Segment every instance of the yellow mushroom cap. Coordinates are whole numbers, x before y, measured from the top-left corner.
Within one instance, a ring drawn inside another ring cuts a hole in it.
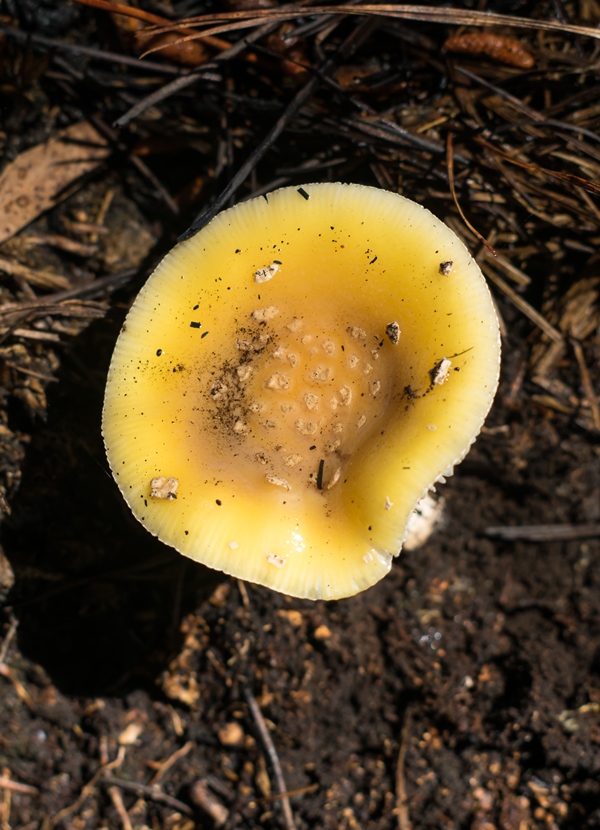
[[[498,382],[500,348],[498,323],[489,291],[475,261],[452,231],[424,208],[397,194],[359,185],[317,184],[284,188],[221,213],[197,235],[177,245],[152,274],[130,310],[115,348],[108,376],[103,417],[103,432],[110,466],[129,507],[148,530],[186,556],[227,573],[299,597],[332,599],[352,595],[374,584],[387,573],[402,544],[408,518],[422,495],[464,457],[489,411]]]

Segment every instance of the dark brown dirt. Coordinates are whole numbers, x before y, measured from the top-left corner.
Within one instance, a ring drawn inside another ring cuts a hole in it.
[[[101,777],[80,805],[78,797],[103,761],[114,760],[121,745],[125,756],[110,776],[147,784],[160,764],[185,744],[188,752],[163,776],[163,790],[190,804],[190,787],[206,777],[230,812],[227,827],[282,826],[279,805],[268,798],[269,767],[244,695],[253,692],[271,729],[289,790],[311,788],[292,800],[297,827],[393,827],[398,822],[398,795],[405,787],[408,813],[415,827],[596,828],[600,820],[600,688],[598,540],[537,543],[493,541],[484,537],[485,526],[597,521],[600,500],[597,445],[524,401],[516,414],[503,407],[507,376],[487,428],[455,477],[442,490],[447,502],[447,523],[422,550],[402,555],[388,579],[356,598],[334,603],[306,603],[216,577],[166,551],[129,520],[109,480],[96,431],[100,409],[102,366],[88,366],[83,376],[67,357],[65,375],[50,400],[48,425],[38,429],[4,539],[18,579],[12,597],[19,619],[19,651],[11,648],[9,664],[28,695],[4,678],[0,716],[3,764],[15,780],[37,787],[36,795],[12,793],[13,828],[75,806],[64,826],[119,826]],[[190,826],[203,818],[173,819],[174,810],[147,799],[132,816],[135,826]],[[110,327],[103,324],[80,338],[79,355],[89,356]],[[136,795],[124,793],[128,808],[136,803]]]
[[[22,233],[68,233],[74,222],[95,217],[109,190],[113,194],[96,254],[86,260],[58,251],[2,246],[1,256],[19,256],[32,268],[56,267],[78,287],[104,274],[135,269],[136,277],[105,301],[106,316],[89,324],[85,315],[52,346],[22,339],[23,352],[1,349],[0,441],[1,481],[13,512],[3,519],[0,579],[0,830],[267,828],[289,828],[261,727],[269,732],[283,771],[296,829],[595,830],[600,825],[600,446],[588,389],[571,342],[557,351],[501,290],[495,295],[505,327],[502,382],[491,417],[469,456],[439,493],[446,501],[446,522],[420,550],[402,553],[386,580],[355,598],[331,603],[299,601],[229,579],[186,561],[148,535],[132,518],[108,472],[99,431],[103,387],[112,347],[127,308],[149,267],[227,180],[241,147],[244,156],[271,123],[293,84],[267,62],[252,74],[232,68],[223,97],[212,86],[204,98],[185,94],[139,122],[97,176]],[[384,100],[411,100],[413,108],[402,125],[413,130],[444,115],[464,138],[465,170],[499,198],[498,205],[461,193],[473,219],[486,234],[515,232],[502,251],[533,279],[517,293],[581,346],[592,389],[600,392],[597,245],[600,221],[579,190],[567,186],[554,201],[533,176],[511,190],[491,165],[481,172],[472,118],[484,109],[469,86],[438,94],[455,75],[438,60],[444,33],[416,27],[401,31],[404,63],[368,101],[378,109]],[[278,177],[303,182],[302,160],[332,177],[425,192],[422,199],[477,247],[452,206],[438,151],[400,148],[383,138],[357,139],[353,105],[339,90],[313,102],[276,150],[277,162],[253,175],[254,192]],[[7,39],[0,44],[9,98],[5,120],[7,160],[97,107],[109,122],[149,88],[107,63],[89,66],[81,56],[57,61]],[[11,25],[72,40],[74,31],[97,48],[123,49],[111,28],[91,11],[40,2],[37,19],[30,1],[6,3]],[[549,117],[571,117],[549,100],[571,100],[570,67],[589,59],[589,78],[579,77],[582,109],[598,102],[593,54],[583,40],[553,63],[536,40]],[[176,141],[183,141],[176,163],[150,151],[152,173],[177,194],[182,214],[171,218],[149,177],[129,161],[134,143]],[[488,528],[560,525],[568,538],[502,540]],[[552,17],[564,4],[493,4],[493,10]],[[29,298],[25,285],[6,277],[0,307]],[[548,166],[557,128],[550,125],[539,141],[541,164]],[[543,106],[535,84],[509,87],[533,106]],[[202,173],[202,198],[185,189],[187,167]],[[354,59],[371,69],[379,54],[373,43]],[[59,381],[34,385],[32,371]],[[544,213],[533,197],[550,199]],[[476,61],[471,69],[494,74]]]

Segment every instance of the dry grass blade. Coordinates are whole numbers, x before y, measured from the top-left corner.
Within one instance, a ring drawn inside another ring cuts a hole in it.
[[[448,180],[450,189],[453,199],[463,221],[471,231],[494,256],[496,256],[496,252],[492,246],[474,226],[469,221],[465,215],[460,205],[456,194],[454,178],[454,163],[453,136],[451,132],[447,133],[447,162]]]
[[[107,11],[113,14],[118,14],[138,19],[150,24],[165,25],[165,19],[142,9],[123,4],[109,2],[109,0],[75,0],[81,5],[85,5]]]
[[[146,11],[127,5],[109,2],[109,0],[76,0],[78,3],[109,12],[112,16],[117,15],[142,21],[148,25],[143,34],[153,37],[162,26],[166,32],[178,31],[177,25],[171,23],[168,19]],[[175,43],[170,39],[155,47],[156,51],[167,50],[172,53],[172,47],[184,42],[183,40]],[[225,50],[230,46],[226,41],[213,40],[207,33],[206,38],[214,48]],[[198,55],[198,63],[193,61],[194,66],[205,61],[204,56]],[[150,26],[156,27],[151,30]],[[186,65],[187,61],[182,61]]]
[[[570,174],[541,167],[535,164],[517,159],[492,145],[489,141],[479,136],[475,140],[486,149],[499,156],[504,160],[515,165],[534,173],[539,173],[565,183],[571,184],[588,192],[593,194],[600,195],[600,185],[592,181]]]
[[[14,39],[19,42],[48,47],[58,52],[64,52],[83,55],[100,61],[134,67],[146,73],[153,72],[169,75],[178,75],[187,70],[172,66],[165,62],[151,61],[141,61],[136,57],[122,53],[113,52],[109,50],[91,47],[80,43],[73,43],[54,38],[45,37],[31,32],[26,32],[10,27],[0,26],[0,34]]]
[[[450,8],[438,8],[430,6],[399,4],[359,4],[350,5],[313,6],[308,9],[301,5],[293,5],[285,8],[249,10],[211,14],[182,19],[171,26],[154,28],[155,33],[217,24],[206,30],[181,38],[183,42],[259,25],[267,20],[281,22],[308,15],[313,16],[346,14],[353,15],[374,15],[400,19],[460,26],[475,26],[490,27],[505,26],[542,31],[549,31],[600,39],[600,31],[592,27],[575,25],[556,21],[542,21],[521,17],[493,13]],[[146,55],[158,50],[150,49]],[[92,0],[84,0],[90,5]]]
[[[553,326],[534,308],[507,283],[488,266],[484,265],[483,270],[487,278],[491,280],[511,301],[514,305],[555,342],[558,344],[564,344],[564,339],[561,333]]]

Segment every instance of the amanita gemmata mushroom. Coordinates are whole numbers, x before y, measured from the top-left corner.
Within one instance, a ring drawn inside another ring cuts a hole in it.
[[[111,469],[131,510],[149,531],[190,558],[227,573],[299,597],[332,599],[353,595],[384,577],[400,550],[409,516],[423,495],[464,457],[490,409],[499,375],[499,328],[491,297],[477,264],[453,232],[424,208],[396,194],[357,185],[315,184],[282,189],[224,211],[195,236],[177,245],[152,274],[130,310],[115,348],[108,377],[102,429]]]

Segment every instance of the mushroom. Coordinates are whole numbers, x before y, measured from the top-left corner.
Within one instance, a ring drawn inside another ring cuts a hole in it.
[[[498,323],[490,293],[475,261],[453,232],[424,208],[397,194],[359,185],[315,184],[284,188],[226,210],[193,237],[181,242],[160,264],[136,298],[117,341],[108,376],[103,415],[103,433],[110,466],[129,507],[149,531],[186,556],[226,573],[298,597],[332,599],[353,595],[381,580],[400,551],[409,517],[420,499],[465,456],[489,412],[498,382],[500,348]]]

